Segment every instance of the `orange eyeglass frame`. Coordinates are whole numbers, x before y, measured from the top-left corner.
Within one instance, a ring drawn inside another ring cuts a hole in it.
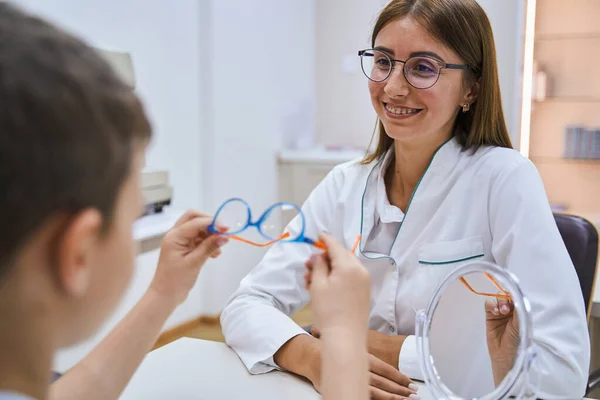
[[[286,232],[277,238],[273,240],[263,243],[259,243],[240,237],[236,235],[227,236],[231,239],[238,241],[258,247],[267,247],[290,236],[290,232]],[[327,251],[327,246],[321,241],[315,241],[310,244],[322,250]],[[355,253],[358,248],[361,239],[361,235],[358,235],[356,238],[351,251]],[[221,231],[224,233],[226,230]]]
[[[513,299],[509,292],[502,288],[500,284],[495,280],[495,278],[488,273],[483,273],[501,293],[495,293],[480,292],[476,290],[468,283],[464,277],[459,278],[462,283],[473,293],[478,295],[510,300]]]

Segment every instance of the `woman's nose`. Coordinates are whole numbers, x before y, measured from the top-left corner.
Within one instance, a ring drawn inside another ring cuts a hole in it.
[[[410,89],[410,85],[406,79],[401,65],[395,65],[386,81],[386,84],[384,88],[384,92],[391,98],[406,96]]]

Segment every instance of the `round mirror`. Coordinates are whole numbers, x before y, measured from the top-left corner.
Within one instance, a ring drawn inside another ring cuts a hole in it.
[[[506,269],[485,261],[475,261],[456,269],[439,285],[426,308],[417,312],[416,331],[417,343],[420,354],[420,362],[426,385],[435,399],[477,399],[494,400],[508,398],[524,399],[534,397],[536,385],[529,372],[535,355],[532,345],[532,332],[529,302],[520,289],[517,278]]]

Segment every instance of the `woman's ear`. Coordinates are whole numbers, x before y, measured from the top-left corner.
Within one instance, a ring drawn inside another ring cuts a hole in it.
[[[60,238],[57,240],[56,259],[56,269],[59,283],[64,291],[70,296],[81,297],[86,293],[93,274],[93,270],[95,262],[96,249],[99,244],[99,235],[101,234],[103,222],[102,217],[99,211],[95,209],[87,209],[80,212],[70,219]]]
[[[481,78],[479,78],[471,81],[469,86],[467,86],[461,105],[467,103],[470,105],[474,103],[477,99],[480,92],[481,84]]]

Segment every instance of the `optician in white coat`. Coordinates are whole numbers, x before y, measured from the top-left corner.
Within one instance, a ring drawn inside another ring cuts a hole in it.
[[[315,237],[320,232],[330,232],[350,249],[357,234],[362,233],[359,257],[372,276],[372,301],[369,328],[391,334],[414,335],[415,309],[426,307],[434,289],[453,269],[474,258],[491,261],[510,269],[519,279],[524,291],[531,301],[535,338],[539,355],[535,364],[545,398],[577,398],[586,383],[590,352],[584,305],[576,274],[556,226],[540,177],[532,163],[513,150],[497,148],[482,148],[473,155],[462,150],[456,139],[452,139],[437,152],[417,188],[406,215],[387,201],[382,173],[391,153],[382,162],[359,166],[355,161],[336,167],[314,191],[303,206],[308,237]],[[273,360],[274,353],[293,336],[307,333],[288,317],[310,302],[303,285],[304,264],[313,251],[306,245],[280,244],[273,247],[258,266],[246,277],[222,315],[224,335],[252,373],[267,372],[277,367]],[[409,336],[402,346],[399,369],[412,378],[421,379],[414,336]],[[483,336],[464,331],[464,336],[448,338],[466,343],[482,341]],[[487,383],[492,384],[490,371],[486,371]],[[291,230],[298,229],[298,218]],[[446,362],[459,363],[458,358]],[[477,317],[484,322],[480,312]]]
[[[501,110],[498,81],[489,21],[475,0],[444,0],[446,7],[434,7],[427,1],[411,4],[402,0],[394,0],[383,10],[374,28],[372,49],[362,52],[363,70],[368,77],[372,102],[380,120],[378,148],[368,163],[351,162],[337,167],[317,186],[303,206],[307,237],[315,237],[321,232],[329,232],[350,249],[358,233],[363,236],[357,254],[371,275],[372,293],[369,329],[392,335],[406,335],[399,351],[399,371],[415,379],[422,379],[415,342],[415,310],[426,306],[435,288],[454,269],[473,259],[487,260],[507,268],[516,275],[531,302],[535,342],[538,353],[535,368],[540,384],[539,397],[549,399],[581,398],[586,387],[590,350],[584,303],[574,267],[558,231],[539,175],[533,164],[511,148]],[[310,302],[303,281],[306,261],[314,250],[305,245],[282,244],[275,245],[243,281],[223,312],[221,320],[226,341],[238,354],[251,373],[262,373],[279,368],[273,357],[291,339],[307,333],[288,317]],[[453,385],[482,390],[492,390],[493,382],[485,343],[476,325],[448,338],[455,348],[481,341],[481,350],[476,361],[482,365]],[[420,176],[404,205],[399,194],[417,170]],[[459,356],[450,354],[445,359],[439,355],[435,363],[465,368]],[[443,29],[460,20],[465,31]],[[288,228],[294,232],[301,228],[298,218]],[[469,71],[449,70],[447,62]],[[474,76],[465,90],[464,77]],[[444,37],[434,37],[430,32],[444,32]],[[452,323],[453,315],[438,316]],[[475,318],[485,324],[481,311]],[[479,60],[472,65],[467,60]]]

